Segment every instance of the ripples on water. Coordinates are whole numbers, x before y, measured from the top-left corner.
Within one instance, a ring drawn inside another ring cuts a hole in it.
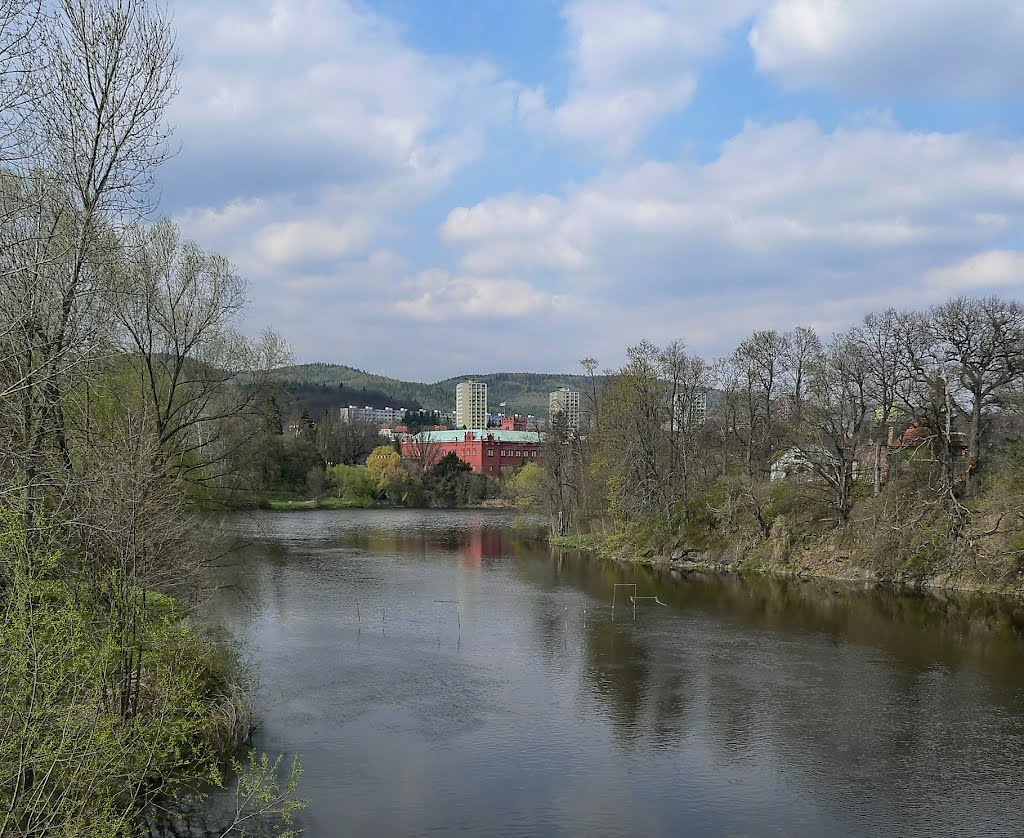
[[[354,511],[256,515],[232,522],[249,546],[237,554],[218,580],[228,586],[209,606],[210,616],[230,629],[257,664],[265,712],[255,745],[272,753],[301,754],[305,767],[304,794],[314,799],[302,822],[309,836],[532,835],[586,836],[769,835],[1024,835],[1024,673],[1019,610],[987,600],[943,600],[796,582],[694,576],[682,580],[551,550],[537,539],[538,531],[505,513]],[[641,594],[657,594],[667,607],[643,600],[634,611],[620,590],[611,609],[613,584],[636,581]]]

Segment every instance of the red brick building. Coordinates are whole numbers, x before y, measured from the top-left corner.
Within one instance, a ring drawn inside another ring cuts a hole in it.
[[[486,430],[426,431],[405,440],[402,445],[402,456],[408,459],[419,461],[427,468],[433,466],[449,453],[453,453],[472,468],[475,473],[497,476],[504,470],[518,468],[541,457],[541,434],[537,432],[497,429]]]

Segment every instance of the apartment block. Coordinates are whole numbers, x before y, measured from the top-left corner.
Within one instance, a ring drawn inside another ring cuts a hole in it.
[[[554,422],[557,415],[563,416],[567,427],[576,430],[580,428],[580,393],[564,387],[549,393],[549,422]]]
[[[364,422],[375,424],[395,425],[400,424],[406,411],[404,407],[395,408],[389,407],[381,408],[351,406],[340,408],[339,417],[342,422]]]
[[[456,387],[456,401],[455,422],[456,428],[475,429],[486,429],[488,421],[487,400],[487,383],[470,379],[459,383]]]

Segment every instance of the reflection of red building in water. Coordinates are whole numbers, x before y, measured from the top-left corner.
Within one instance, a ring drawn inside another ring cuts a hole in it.
[[[453,453],[472,468],[475,473],[497,476],[506,470],[520,467],[528,462],[536,462],[541,455],[541,434],[537,432],[496,429],[485,430],[425,431],[405,440],[402,445],[402,455],[407,458],[420,461],[428,468],[434,465],[449,453]]]
[[[496,529],[489,529],[479,528],[471,531],[461,547],[464,564],[469,567],[480,567],[483,559],[501,556],[505,552],[501,532]]]

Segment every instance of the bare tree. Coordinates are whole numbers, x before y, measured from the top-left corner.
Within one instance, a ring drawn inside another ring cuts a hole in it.
[[[869,363],[856,330],[833,337],[827,349],[809,368],[808,402],[804,411],[798,448],[823,482],[832,491],[832,503],[840,527],[848,522],[853,502],[854,468],[863,433],[870,426],[868,393]]]
[[[792,413],[795,420],[799,421],[805,394],[805,381],[810,367],[817,362],[822,352],[821,340],[812,328],[801,326],[785,334],[785,373],[790,383],[792,402]]]
[[[993,297],[977,299],[958,297],[930,310],[928,320],[935,343],[934,351],[939,361],[950,368],[956,383],[955,404],[966,415],[968,464],[965,494],[969,496],[974,493],[976,472],[982,465],[982,444],[990,412],[1003,403],[1008,387],[1024,376],[1024,307],[1016,302]]]
[[[154,169],[169,153],[164,114],[175,91],[173,80],[177,62],[173,34],[165,14],[140,0],[61,0],[31,27],[41,26],[39,67],[23,78],[30,86],[32,120],[15,133],[23,165],[2,183],[5,262],[0,269],[0,303],[11,327],[0,355],[8,364],[7,409],[21,417],[19,436],[25,514],[30,521],[46,486],[72,469],[63,404],[71,371],[103,349],[102,285],[117,245],[112,225],[145,209]],[[29,3],[21,11],[35,12]]]
[[[873,476],[873,491],[876,496],[880,493],[883,479],[889,479],[890,473],[882,474],[883,451],[891,441],[891,436],[900,391],[905,391],[909,367],[905,362],[899,339],[899,318],[895,310],[890,308],[883,312],[867,314],[854,334],[867,367],[867,379],[868,395],[875,412],[875,426]]]
[[[670,420],[668,443],[668,459],[666,479],[675,496],[684,500],[694,487],[693,462],[701,429],[702,414],[697,411],[700,398],[706,400],[710,385],[710,367],[704,359],[684,352],[685,345],[680,339],[670,343],[661,353],[658,364],[660,377],[666,388],[669,406]]]
[[[566,416],[560,412],[555,414],[543,436],[541,454],[544,467],[549,479],[545,481],[546,505],[550,515],[552,532],[563,535],[576,528],[581,511],[585,509],[585,476],[583,472],[582,440],[577,428],[570,427]]]
[[[745,463],[749,476],[763,475],[773,450],[780,436],[780,418],[777,401],[782,389],[790,350],[786,338],[774,330],[761,330],[756,332],[740,344],[730,358],[727,376],[727,396],[733,406],[733,429],[745,448]]]
[[[895,317],[894,325],[901,361],[905,366],[905,374],[897,380],[897,397],[903,411],[928,433],[915,438],[915,447],[930,446],[937,467],[940,493],[954,504],[958,505],[954,492],[955,454],[953,419],[955,409],[952,382],[955,378],[955,372],[937,343],[927,317],[919,312],[902,312]]]
[[[16,171],[26,162],[26,125],[32,119],[35,88],[35,83],[43,46],[44,13],[42,0],[0,0],[0,166]]]
[[[591,420],[591,424],[599,424],[600,420],[599,390],[596,372],[598,368],[598,360],[589,356],[580,360],[580,364],[587,374],[589,388],[586,392],[586,396],[589,408],[589,415]]]
[[[409,439],[408,443],[403,448],[403,457],[412,464],[416,475],[423,476],[439,463],[443,456],[443,447],[436,437],[436,431],[421,431]],[[379,434],[376,439],[379,443]]]
[[[283,341],[270,331],[254,342],[238,332],[238,320],[245,302],[245,284],[225,258],[204,252],[191,242],[183,242],[175,226],[166,220],[150,228],[136,228],[131,232],[125,263],[127,274],[116,291],[113,308],[125,341],[125,351],[116,361],[130,365],[141,387],[137,393],[154,424],[160,450],[178,474],[193,482],[220,485],[237,464],[237,455],[247,446],[248,433],[236,433],[247,421],[257,422],[270,391],[272,372],[286,361],[290,351]]]

